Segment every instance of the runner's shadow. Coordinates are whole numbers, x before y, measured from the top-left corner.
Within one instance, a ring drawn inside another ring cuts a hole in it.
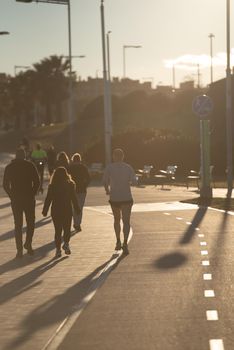
[[[43,329],[55,324],[58,324],[64,321],[67,316],[71,315],[75,312],[83,309],[84,305],[84,298],[97,290],[102,284],[110,272],[117,267],[118,263],[123,260],[124,257],[113,266],[110,263],[108,268],[106,265],[118,256],[114,253],[113,256],[106,262],[98,267],[86,277],[63,292],[58,294],[45,302],[33,310],[30,314],[25,317],[20,326],[22,332],[19,336],[12,340],[10,344],[4,349],[15,349],[20,346],[22,346],[34,334],[39,332]]]
[[[195,233],[197,227],[199,226],[203,219],[206,213],[208,208],[206,207],[199,207],[190,225],[184,234],[184,235],[180,241],[180,244],[188,244],[192,239]]]

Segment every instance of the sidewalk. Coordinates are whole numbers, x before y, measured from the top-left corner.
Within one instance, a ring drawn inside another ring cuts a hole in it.
[[[64,255],[58,260],[54,260],[53,224],[50,217],[43,218],[41,214],[42,202],[37,201],[36,215],[37,221],[33,244],[35,251],[35,257],[24,256],[20,261],[15,259],[15,247],[12,217],[8,199],[3,197],[0,201],[0,239],[1,243],[0,248],[1,263],[0,268],[0,303],[1,307],[0,320],[1,325],[0,344],[0,349],[20,349],[24,350],[31,349],[37,350],[42,349],[51,337],[55,334],[56,330],[69,313],[73,313],[81,301],[87,294],[95,278],[110,260],[113,254],[115,241],[112,229],[112,216],[85,209],[84,213],[83,230],[72,237],[71,243],[72,255],[68,257]]]

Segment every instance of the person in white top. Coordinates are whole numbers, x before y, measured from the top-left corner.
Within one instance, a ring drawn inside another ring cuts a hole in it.
[[[130,229],[130,219],[133,200],[131,192],[131,185],[137,185],[137,181],[135,173],[132,167],[128,164],[124,162],[124,153],[122,149],[115,149],[113,152],[113,163],[109,164],[106,168],[104,172],[103,179],[103,183],[106,193],[110,198],[109,202],[111,206],[114,218],[114,228],[117,240],[115,249],[119,250],[123,249],[124,254],[129,254],[128,247],[128,240]],[[121,231],[121,227],[120,223],[122,217],[124,241],[122,246],[120,236]]]

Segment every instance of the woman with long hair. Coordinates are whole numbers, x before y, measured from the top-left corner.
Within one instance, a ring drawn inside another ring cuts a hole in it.
[[[51,204],[51,214],[54,225],[55,231],[55,235],[56,257],[61,257],[62,231],[63,233],[63,239],[64,243],[62,247],[67,255],[71,254],[69,243],[71,234],[72,211],[73,207],[75,211],[78,215],[80,213],[80,209],[77,200],[75,190],[75,184],[71,178],[67,171],[64,167],[58,167],[54,172],[51,178],[50,183],[42,212],[43,216],[47,216],[48,211]]]

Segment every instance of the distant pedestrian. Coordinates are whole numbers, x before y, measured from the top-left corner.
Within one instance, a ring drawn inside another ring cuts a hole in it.
[[[67,156],[66,152],[63,151],[61,152],[57,155],[57,160],[55,164],[55,168],[61,167],[65,167],[67,171],[69,169],[69,165],[70,163],[68,155]]]
[[[103,182],[105,189],[107,195],[110,195],[110,200],[109,200],[112,210],[114,218],[114,228],[117,240],[115,249],[119,250],[123,249],[124,254],[128,254],[128,240],[130,229],[130,219],[133,200],[130,185],[137,185],[137,181],[135,173],[132,167],[123,161],[124,159],[124,153],[122,149],[115,149],[113,152],[113,163],[109,164],[104,171]],[[120,234],[121,232],[121,227],[120,223],[122,217],[124,241],[122,246],[121,244]]]
[[[24,149],[21,148],[16,151],[16,157],[11,163],[7,165],[4,172],[3,187],[10,198],[14,218],[15,228],[15,236],[17,252],[16,258],[22,258],[23,254],[22,229],[23,225],[23,213],[25,216],[27,225],[26,232],[26,239],[24,247],[28,252],[29,255],[33,255],[32,240],[34,232],[35,220],[35,197],[40,185],[40,179],[36,167],[32,162],[25,160],[26,155]]]
[[[30,145],[29,141],[27,137],[23,137],[21,142],[20,146],[24,148],[26,155],[26,160],[31,160],[31,154]]]
[[[72,178],[76,185],[76,195],[81,212],[80,212],[78,216],[74,210],[73,213],[73,223],[74,229],[78,232],[82,231],[81,226],[81,225],[83,209],[87,193],[87,186],[89,185],[90,181],[90,176],[87,167],[82,163],[82,159],[80,154],[79,153],[75,153],[72,157],[69,170],[70,173]]]
[[[80,211],[77,200],[75,192],[75,184],[71,178],[67,171],[64,167],[58,167],[54,172],[51,178],[50,183],[42,212],[43,216],[47,216],[48,211],[51,204],[51,214],[54,225],[55,231],[56,258],[61,257],[62,231],[63,233],[63,239],[64,243],[62,247],[67,255],[71,254],[69,243],[71,235],[72,209],[74,208],[78,216]]]
[[[45,150],[43,149],[42,148],[40,143],[36,143],[36,148],[32,151],[31,156],[31,158],[35,165],[38,171],[40,179],[40,185],[39,192],[43,193],[43,189],[44,173],[44,169],[47,159],[47,154]]]
[[[57,157],[57,154],[55,150],[53,145],[51,145],[47,151],[47,161],[48,169],[50,176],[51,176],[55,168],[56,161]]]

